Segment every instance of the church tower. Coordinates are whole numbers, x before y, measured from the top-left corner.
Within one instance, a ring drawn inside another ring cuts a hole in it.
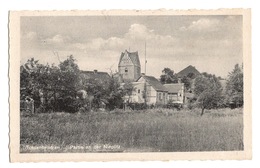
[[[141,67],[138,52],[128,52],[126,49],[125,52],[122,52],[119,60],[118,69],[120,75],[123,79],[124,82],[129,81],[129,82],[136,81],[141,75]]]

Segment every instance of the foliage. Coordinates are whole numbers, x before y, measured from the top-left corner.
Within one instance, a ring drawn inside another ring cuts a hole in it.
[[[80,74],[80,71],[73,56],[69,56],[69,57],[58,65],[58,66],[46,64],[47,65],[40,64],[33,58],[28,60],[25,64],[21,66],[20,77],[20,84],[21,100],[24,100],[26,96],[32,97],[35,102],[36,111],[39,112],[60,111],[75,112],[80,109],[92,110],[88,107],[95,109],[100,108],[102,104],[106,104],[108,109],[112,109],[121,107],[123,102],[123,95],[130,92],[130,88],[121,88],[119,83],[113,78],[109,79],[108,83],[103,83],[97,80],[93,79],[89,79],[83,80]],[[94,98],[91,100],[83,100],[78,93],[79,90],[86,90],[88,98],[92,96]]]
[[[163,84],[174,83],[178,83],[178,79],[176,75],[175,76],[174,71],[169,68],[164,68],[162,71],[163,74],[160,76],[160,82]]]
[[[20,77],[20,91],[21,95],[20,99],[24,99],[27,96],[31,97],[35,100],[36,104],[36,108],[41,108],[41,111],[49,111],[47,110],[56,111],[63,110],[72,112],[77,110],[77,106],[75,104],[76,93],[78,86],[77,87],[78,82],[79,70],[77,65],[73,56],[69,56],[66,60],[60,63],[58,67],[53,64],[51,67],[48,63],[47,65],[40,64],[33,58],[29,59],[25,64],[21,66]]]
[[[143,110],[147,109],[147,104],[145,103],[130,103],[129,106],[130,106],[132,110]]]
[[[241,67],[237,64],[236,64],[232,72],[230,72],[227,80],[226,89],[226,100],[228,104],[235,104],[236,108],[238,106],[242,106],[243,104],[243,69],[242,65]]]
[[[188,91],[192,90],[191,89],[191,80],[193,79],[186,76],[184,76],[181,78],[181,82],[184,83],[185,89]]]
[[[218,78],[214,75],[203,73],[203,74],[197,77],[196,78],[194,84],[194,93],[197,99],[196,104],[197,102],[198,107],[202,108],[201,115],[203,115],[205,109],[207,109],[216,108],[220,106],[222,99],[223,101],[222,92],[222,88],[221,83],[220,83]]]
[[[122,87],[121,87],[119,83],[116,79],[112,78],[111,78],[109,83],[108,86],[107,94],[107,98],[106,98],[108,103],[107,104],[107,108],[110,110],[112,110],[116,108],[122,108],[123,106],[123,97],[125,94]]]
[[[180,110],[182,108],[182,104],[178,103],[174,103],[173,100],[169,100],[166,105],[167,108]]]

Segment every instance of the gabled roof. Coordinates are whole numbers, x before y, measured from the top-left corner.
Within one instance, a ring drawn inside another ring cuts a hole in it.
[[[140,62],[139,58],[138,51],[134,52],[128,52],[126,49],[125,52],[122,52],[119,60],[119,65],[124,55],[127,54],[131,60],[134,65],[139,66],[140,66]]]
[[[184,84],[182,83],[175,83],[171,84],[164,84],[164,86],[167,90],[169,93],[177,93],[181,90],[183,89]]]
[[[190,65],[176,74],[178,75],[176,76],[181,77],[186,76],[190,73],[192,73],[196,76],[200,74],[200,73],[194,66]]]
[[[152,76],[148,76],[144,75],[141,76],[137,79],[137,83],[139,79],[143,77],[146,81],[147,82],[157,91],[167,91],[167,89],[161,84],[159,80]]]
[[[92,71],[81,71],[81,73],[85,79],[92,79],[102,81],[106,81],[110,79],[110,75],[106,72],[99,72],[96,70]]]

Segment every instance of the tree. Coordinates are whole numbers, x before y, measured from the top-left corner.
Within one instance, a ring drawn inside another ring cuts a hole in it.
[[[174,71],[169,68],[164,68],[162,71],[163,74],[160,76],[160,82],[163,84],[174,83],[178,83],[178,78],[177,78],[175,74],[174,76]]]
[[[76,60],[74,59],[72,55],[71,54],[68,58],[59,64],[60,74],[59,83],[64,89],[64,90],[68,92],[67,94],[74,94],[74,96],[77,90],[78,90],[79,86],[78,87],[79,81],[80,71],[77,64],[76,65]]]
[[[184,83],[185,89],[188,91],[190,91],[191,87],[191,81],[192,79],[186,76],[184,76],[181,78],[181,82]]]
[[[25,100],[26,96],[27,97],[33,98],[35,103],[35,107],[39,107],[40,103],[39,93],[40,85],[37,81],[38,76],[39,77],[38,73],[39,75],[40,70],[44,68],[43,65],[39,64],[38,61],[39,60],[34,60],[34,58],[30,58],[32,59],[28,59],[26,63],[20,66],[20,100]]]
[[[60,63],[59,66],[51,65],[47,64],[47,65],[40,64],[33,58],[29,59],[25,64],[21,66],[20,77],[20,84],[21,100],[26,96],[32,97],[36,103],[36,107],[42,106],[46,110],[53,110],[58,111],[56,110],[74,111],[76,110],[72,104],[73,104],[76,97],[77,88],[78,83],[79,71],[78,67],[73,56],[69,56],[66,60]]]
[[[243,66],[240,67],[238,64],[236,64],[232,72],[229,73],[226,86],[226,100],[228,104],[233,104],[236,106],[234,107],[242,106],[243,104]]]
[[[195,78],[194,85],[194,92],[197,100],[196,101],[197,105],[201,108],[201,117],[204,113],[204,110],[207,109],[216,108],[220,106],[222,98],[222,88],[221,84],[216,76],[209,74],[205,73]]]
[[[122,88],[119,83],[116,79],[112,78],[111,78],[108,84],[108,89],[106,91],[106,97],[105,97],[107,101],[107,107],[109,110],[113,110],[113,109],[122,107],[123,103],[123,97],[125,94],[123,90],[123,86]]]

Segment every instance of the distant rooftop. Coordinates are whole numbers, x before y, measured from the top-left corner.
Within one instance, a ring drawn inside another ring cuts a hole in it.
[[[165,89],[166,88],[169,93],[177,93],[181,90],[183,89],[184,84],[182,83],[174,83],[170,84],[164,84]]]
[[[192,73],[196,76],[200,74],[200,73],[194,66],[190,65],[189,66],[177,73],[178,78],[179,77],[188,76],[189,73]]]
[[[95,71],[81,71],[81,74],[84,75],[85,78],[88,79],[92,79],[105,80],[110,79],[110,75],[106,72],[100,72],[97,70],[93,70]]]

